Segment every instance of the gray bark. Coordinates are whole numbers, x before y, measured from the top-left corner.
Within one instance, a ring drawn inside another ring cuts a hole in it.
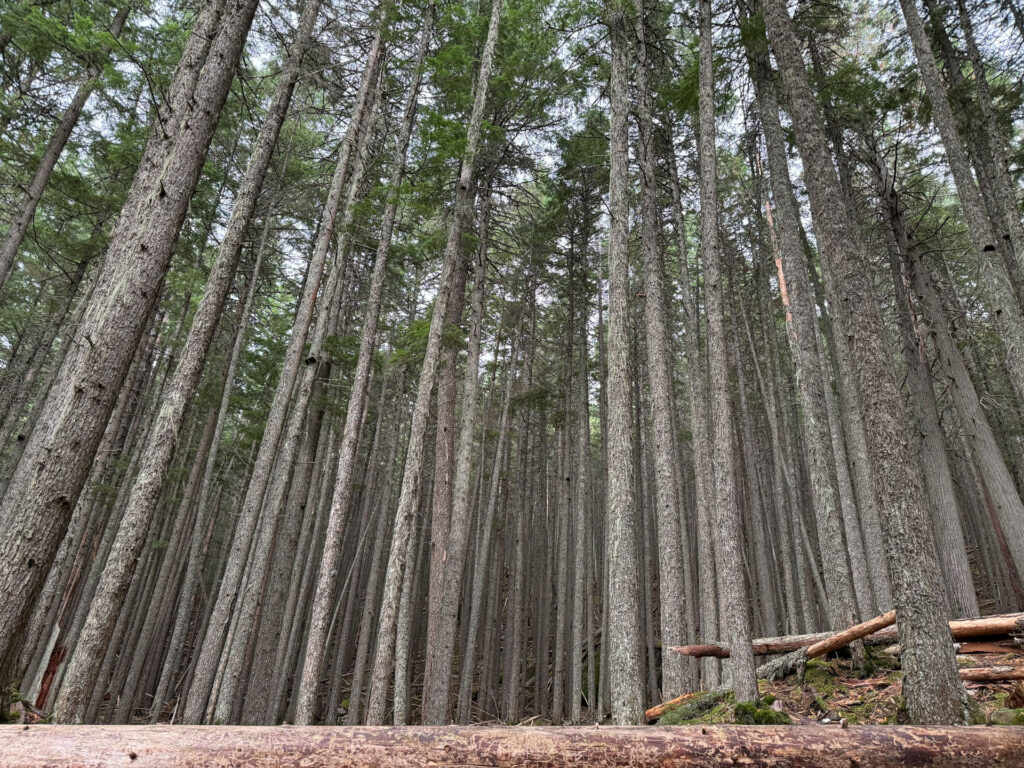
[[[651,392],[651,436],[654,471],[654,495],[658,559],[660,636],[663,644],[678,645],[684,642],[686,597],[680,506],[676,438],[674,428],[675,403],[673,395],[671,366],[674,358],[669,344],[669,325],[665,303],[664,267],[661,246],[662,211],[658,200],[657,169],[654,141],[651,86],[648,77],[650,67],[644,2],[635,2],[637,11],[638,54],[635,73],[638,88],[637,105],[639,121],[639,155],[643,178],[642,203],[642,236],[645,326],[649,384]],[[665,699],[675,698],[692,685],[682,655],[665,653],[662,657],[662,694]]]
[[[799,234],[799,212],[789,174],[788,161],[766,49],[748,51],[767,146],[771,185],[778,224],[774,231],[778,256],[780,288],[786,309],[787,338],[796,374],[801,406],[801,421],[832,629],[839,629],[855,624],[855,601],[851,568],[844,545],[843,526],[838,501],[838,490],[825,395],[817,351],[818,345],[814,302]]]
[[[952,475],[947,455],[926,353],[916,325],[916,317],[909,299],[909,265],[913,260],[914,240],[906,225],[899,195],[888,175],[882,156],[876,154],[873,170],[877,193],[882,201],[896,249],[891,258],[902,345],[908,369],[907,375],[911,400],[919,433],[919,451],[926,491],[930,501],[931,517],[939,559],[944,567],[952,618],[978,616],[979,609],[971,574]]]
[[[491,539],[498,502],[501,469],[507,449],[509,415],[515,379],[516,353],[513,346],[506,369],[506,381],[495,452],[495,459],[491,473],[487,504],[480,522],[480,534],[473,571],[474,575],[469,608],[467,641],[463,649],[458,704],[458,722],[465,725],[469,722],[478,640],[484,606],[484,595],[491,551]]]
[[[298,378],[328,251],[332,241],[343,191],[354,152],[358,131],[368,106],[372,85],[376,78],[381,45],[379,34],[373,42],[345,138],[342,143],[326,201],[318,235],[307,269],[307,276],[300,299],[279,380],[237,524],[228,563],[203,642],[183,716],[185,723],[198,723],[203,721],[217,665],[237,596],[240,592],[247,551],[253,538],[287,415],[293,388]]]
[[[981,280],[989,309],[1004,345],[1006,364],[1019,409],[1024,409],[1024,314],[1013,289],[1013,284],[1002,256],[1002,244],[998,240],[986,211],[982,194],[972,172],[968,154],[957,130],[956,121],[919,13],[914,0],[899,0],[931,107],[933,121],[941,137],[971,238],[979,260]]]
[[[156,421],[141,454],[139,471],[135,479],[114,545],[116,556],[105,571],[66,677],[54,714],[57,722],[75,722],[81,719],[85,707],[84,690],[95,676],[129,586],[162,489],[171,465],[182,427],[200,382],[207,355],[233,282],[243,245],[300,70],[302,58],[309,43],[319,10],[319,0],[308,0],[252,154],[223,240],[190,329],[179,363],[163,395]]]
[[[709,402],[711,413],[711,448],[714,459],[714,505],[712,524],[719,597],[723,604],[722,621],[733,648],[740,649],[728,665],[737,702],[754,701],[758,696],[754,660],[750,644],[751,633],[749,597],[742,564],[742,542],[732,446],[732,405],[728,388],[729,378],[725,321],[722,258],[718,232],[718,202],[713,73],[712,11],[710,0],[700,0],[699,81],[699,137],[701,222],[701,255],[705,279],[705,297],[708,319],[708,346]]]
[[[620,725],[638,725],[644,723],[644,700],[641,635],[638,631],[640,617],[638,572],[637,507],[634,495],[634,446],[629,378],[629,276],[628,253],[629,217],[628,116],[628,60],[625,10],[613,3],[605,10],[611,37],[610,104],[610,159],[608,263],[609,283],[608,306],[608,429],[607,504],[608,630],[604,638],[609,659],[609,692],[613,722]]]

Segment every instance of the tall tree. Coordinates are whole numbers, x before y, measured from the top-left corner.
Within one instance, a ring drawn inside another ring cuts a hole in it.
[[[405,171],[406,157],[414,123],[424,62],[431,40],[433,11],[431,7],[421,34],[411,83],[405,99],[402,125],[395,138],[394,163],[388,183],[387,201],[383,217],[361,334],[357,363],[343,429],[327,527],[325,545],[314,595],[302,674],[299,684],[296,718],[299,724],[309,724],[313,721],[315,700],[328,637],[341,554],[341,536],[347,520],[354,482],[359,419],[364,409],[369,381],[370,366],[375,345],[399,199],[399,194]]]
[[[55,709],[55,718],[60,722],[81,721],[86,703],[86,692],[95,676],[132,578],[162,488],[167,476],[187,411],[199,385],[206,358],[233,282],[243,246],[301,68],[302,59],[311,38],[320,6],[319,0],[307,0],[295,36],[287,52],[281,74],[252,154],[223,240],[176,369],[163,395],[160,409],[141,456],[139,469],[113,547],[113,555],[103,575]]]
[[[320,285],[351,163],[356,150],[355,144],[369,106],[371,92],[377,77],[382,44],[379,31],[371,45],[348,127],[340,148],[318,232],[307,269],[307,275],[293,324],[292,333],[270,410],[236,527],[227,566],[197,661],[196,673],[190,688],[183,720],[194,723],[204,721],[214,678],[236,599],[241,591],[247,554],[254,537],[281,435],[284,430],[289,404],[305,351],[305,344],[313,318]]]
[[[728,389],[729,375],[726,341],[722,256],[719,237],[716,134],[714,109],[713,28],[711,0],[700,0],[699,75],[698,95],[701,221],[701,261],[704,268],[705,299],[708,319],[708,366],[712,453],[714,460],[714,511],[712,516],[716,566],[722,621],[733,651],[729,663],[734,693],[738,702],[757,701],[758,694],[751,640],[749,595],[741,559],[742,544],[732,444],[732,405]]]
[[[104,46],[96,60],[88,64],[83,82],[79,86],[51,136],[0,247],[0,286],[5,282],[13,267],[23,240],[30,227],[37,207],[49,180],[91,96],[101,82],[101,75],[112,46]],[[114,41],[119,37],[132,9],[132,5],[127,2],[118,9],[110,23],[109,34]]]
[[[681,483],[678,472],[671,365],[672,356],[669,344],[669,328],[665,303],[664,263],[661,246],[662,212],[658,197],[658,175],[652,108],[653,96],[649,79],[652,68],[647,37],[648,11],[643,2],[637,2],[638,55],[636,64],[637,104],[639,127],[639,154],[643,180],[642,201],[642,226],[645,328],[651,395],[651,432],[653,452],[658,551],[660,633],[663,644],[682,645],[685,631],[684,543],[678,494]],[[674,698],[688,688],[684,658],[678,654],[662,654],[662,687],[665,698]]]
[[[611,64],[608,95],[610,106],[609,154],[610,158],[608,264],[609,283],[608,304],[608,455],[606,556],[609,570],[608,591],[608,645],[612,720],[619,726],[644,723],[644,697],[641,667],[641,637],[637,629],[640,617],[638,572],[637,511],[634,496],[634,449],[630,387],[627,372],[630,367],[628,237],[629,233],[628,88],[629,74],[626,7],[614,1],[604,10],[610,34]]]

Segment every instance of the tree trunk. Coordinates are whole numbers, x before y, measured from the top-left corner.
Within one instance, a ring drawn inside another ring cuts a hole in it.
[[[830,617],[833,628],[853,624],[855,603],[851,570],[844,547],[843,529],[838,502],[838,491],[822,374],[818,359],[818,346],[814,300],[807,274],[807,267],[799,237],[799,212],[789,174],[789,165],[766,47],[761,40],[748,46],[748,55],[766,141],[770,178],[778,225],[775,230],[780,288],[786,308],[787,338],[796,374],[801,406],[800,413]]]
[[[298,377],[328,251],[333,237],[335,225],[358,133],[369,105],[371,88],[376,78],[382,44],[378,33],[371,46],[347,132],[342,144],[325,205],[317,239],[307,269],[307,276],[300,299],[279,380],[237,524],[228,563],[198,659],[196,670],[183,715],[183,722],[196,723],[203,721],[218,661],[236,599],[240,592],[247,551],[256,531],[259,514],[269,482],[281,435],[284,429],[293,388]]]
[[[502,474],[501,469],[505,459],[508,436],[508,426],[512,395],[514,389],[517,352],[515,344],[510,350],[506,373],[505,389],[499,424],[494,463],[491,473],[487,504],[480,522],[481,531],[473,570],[474,574],[468,618],[468,638],[463,650],[458,705],[458,723],[468,724],[470,716],[470,706],[476,659],[476,650],[484,605],[485,574],[488,573],[492,534],[499,493],[499,485]]]
[[[729,381],[722,273],[722,257],[719,242],[717,171],[713,78],[712,8],[710,0],[700,0],[699,81],[699,138],[701,223],[701,258],[704,269],[708,327],[708,370],[710,383],[711,441],[715,472],[715,508],[712,517],[713,536],[719,595],[725,609],[721,617],[733,647],[744,650],[735,654],[729,667],[737,702],[755,701],[758,696],[753,654],[748,651],[751,634],[748,590],[742,565],[742,543],[732,448],[732,405],[728,387]]]
[[[644,699],[642,675],[638,570],[637,507],[634,495],[634,447],[629,379],[629,275],[628,252],[629,215],[628,118],[628,56],[625,11],[620,5],[612,4],[605,9],[611,37],[610,106],[610,159],[608,261],[609,284],[608,305],[608,433],[606,554],[608,571],[608,631],[604,638],[609,659],[609,691],[613,721],[621,726],[643,724]]]
[[[950,466],[948,460],[923,339],[919,339],[912,307],[908,296],[910,264],[914,261],[912,235],[906,226],[897,191],[887,178],[886,167],[879,154],[873,168],[878,193],[888,217],[896,252],[890,254],[904,357],[907,362],[910,397],[919,431],[919,452],[926,489],[930,502],[932,524],[936,539],[937,553],[944,567],[950,607],[954,616],[977,616],[980,612],[975,593]]]
[[[657,161],[655,154],[651,86],[648,77],[651,66],[646,37],[647,18],[644,0],[636,0],[638,42],[635,74],[638,89],[637,106],[640,131],[638,153],[642,170],[642,231],[644,306],[649,385],[651,392],[651,436],[654,471],[654,500],[656,508],[660,633],[662,643],[675,644],[684,636],[686,599],[680,501],[676,493],[681,484],[678,472],[671,365],[674,358],[669,343],[669,327],[665,303],[664,266],[661,246],[662,212],[659,200]],[[683,659],[665,653],[662,657],[662,688],[664,696],[674,697],[691,686]]]
[[[931,108],[932,119],[940,135],[975,250],[979,259],[980,275],[988,306],[1003,343],[1010,381],[1016,395],[1018,411],[1024,412],[1024,314],[1014,293],[1010,276],[1003,258],[1003,244],[996,237],[977,183],[973,177],[967,152],[957,130],[956,122],[917,8],[913,0],[899,0]],[[1004,244],[1012,249],[1011,243]]]
[[[488,196],[485,200],[481,228],[480,246],[474,264],[474,279],[471,303],[472,311],[468,335],[462,399],[462,410],[455,463],[452,505],[444,549],[432,553],[432,575],[435,556],[438,562],[442,580],[436,591],[432,591],[430,599],[438,603],[436,608],[428,607],[428,616],[422,718],[425,725],[448,725],[449,719],[450,678],[453,658],[459,597],[470,527],[469,486],[472,473],[472,455],[476,422],[480,351],[484,315],[486,264]]]
[[[51,137],[0,246],[0,287],[5,282],[12,270],[22,242],[32,223],[35,211],[55,167],[91,95],[99,84],[105,61],[96,61],[87,68],[84,81],[76,91]],[[132,9],[132,3],[126,3],[113,17],[108,31],[111,38],[117,40]],[[110,48],[105,46],[99,54],[104,59],[110,55]]]
[[[236,198],[230,221],[195,315],[179,362],[161,400],[160,410],[140,458],[140,464],[114,544],[115,556],[104,573],[54,711],[56,722],[80,722],[87,702],[85,691],[95,676],[127,591],[176,449],[180,432],[200,382],[207,355],[232,285],[244,242],[301,67],[301,60],[310,41],[320,6],[320,0],[308,0],[250,159],[242,186]]]

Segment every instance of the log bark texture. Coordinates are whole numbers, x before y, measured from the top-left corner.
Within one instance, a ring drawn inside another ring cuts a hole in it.
[[[447,766],[600,766],[605,765],[715,767],[730,765],[830,768],[854,764],[868,768],[911,765],[953,768],[1019,766],[1024,745],[1024,727],[927,727],[871,726],[843,728],[816,726],[722,726],[526,728],[506,727],[338,727],[40,726],[0,726],[0,751],[5,765],[14,767],[119,765],[146,766],[333,766],[383,766],[400,768],[424,765]]]

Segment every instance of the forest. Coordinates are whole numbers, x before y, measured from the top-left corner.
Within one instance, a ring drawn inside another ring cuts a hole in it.
[[[5,0],[0,18],[0,721],[84,725],[490,726],[679,723],[885,722],[939,727],[1024,719],[1024,9],[1020,0],[66,0]],[[885,683],[894,694],[863,719],[819,702],[836,681],[858,707]],[[1024,728],[999,731],[1024,755]]]

